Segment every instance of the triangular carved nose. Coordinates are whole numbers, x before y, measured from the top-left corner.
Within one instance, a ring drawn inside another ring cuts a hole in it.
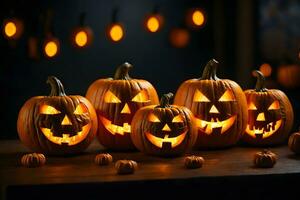
[[[122,110],[121,111],[122,114],[130,114],[131,112],[129,107],[127,103],[126,102]]]
[[[61,125],[72,125],[72,123],[68,117],[66,114],[61,123]]]
[[[259,121],[265,121],[265,115],[262,111],[262,113],[258,113],[260,114],[258,115],[256,120]]]
[[[210,110],[209,113],[219,113],[218,109],[213,105]]]
[[[171,131],[170,127],[166,124],[165,125],[162,130],[165,131]]]

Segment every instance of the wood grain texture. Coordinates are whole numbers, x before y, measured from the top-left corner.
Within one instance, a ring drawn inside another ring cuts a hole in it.
[[[107,152],[96,141],[82,154],[77,156],[61,157],[47,157],[47,164],[40,168],[27,168],[20,166],[19,161],[23,154],[29,152],[19,141],[0,141],[0,185],[3,193],[7,191],[12,194],[25,188],[40,188],[45,186],[44,190],[52,187],[58,184],[66,186],[75,187],[87,185],[104,185],[96,191],[118,184],[126,184],[126,189],[128,185],[136,183],[141,185],[141,183],[158,184],[163,187],[167,183],[183,186],[181,184],[187,185],[196,183],[200,185],[202,181],[206,183],[204,185],[212,183],[224,185],[224,181],[233,181],[233,184],[246,183],[251,180],[258,183],[250,187],[268,187],[258,180],[269,180],[274,184],[282,184],[285,182],[279,181],[272,182],[277,179],[281,180],[285,178],[299,179],[300,175],[300,156],[298,157],[288,150],[287,146],[272,148],[269,149],[278,155],[278,162],[273,169],[258,169],[253,167],[253,156],[256,152],[261,150],[261,148],[255,148],[237,147],[229,149],[214,151],[199,151],[187,154],[201,156],[205,159],[205,163],[201,169],[197,169],[189,170],[184,168],[184,157],[174,158],[163,158],[148,156],[138,152],[129,152],[125,153],[109,152],[113,157],[115,162],[121,159],[125,159],[134,160],[139,163],[139,168],[133,175],[117,175],[116,171],[113,164],[108,166],[97,166],[94,162],[95,154]],[[87,187],[89,190],[94,187]]]

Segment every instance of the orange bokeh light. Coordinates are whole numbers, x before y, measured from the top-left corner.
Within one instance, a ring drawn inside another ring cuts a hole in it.
[[[86,46],[88,41],[88,36],[86,32],[84,31],[80,31],[76,33],[75,38],[75,42],[77,46],[82,47]]]
[[[124,32],[123,27],[119,24],[113,24],[109,29],[108,33],[110,38],[112,41],[117,42],[121,40],[124,36]]]
[[[59,44],[58,40],[52,39],[50,40],[49,40],[45,43],[44,48],[44,52],[46,56],[50,58],[54,57],[58,54],[59,48]]]
[[[259,70],[262,72],[265,77],[266,77],[270,76],[272,72],[272,68],[270,64],[266,63],[265,63],[261,65]]]
[[[192,21],[194,25],[199,26],[203,25],[205,20],[204,14],[199,10],[194,10],[192,14]]]

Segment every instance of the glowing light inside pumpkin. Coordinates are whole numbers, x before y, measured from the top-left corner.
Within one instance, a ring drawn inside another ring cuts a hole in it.
[[[153,123],[160,122],[160,120],[157,116],[152,113],[148,116],[148,120],[151,122],[155,122]]]
[[[259,137],[265,139],[263,138],[267,138],[274,134],[281,126],[282,122],[282,120],[278,120],[275,122],[271,122],[266,125],[266,126],[261,128],[253,126],[247,125],[246,129],[246,133],[250,135],[250,136],[254,138]]]
[[[221,128],[221,134],[222,134],[228,130],[234,123],[236,119],[236,116],[233,116],[228,119],[223,121],[219,121],[218,117],[217,119],[211,118],[211,121],[207,121],[196,118],[196,124],[199,129],[209,135],[212,134],[215,128]]]
[[[160,148],[164,147],[163,146],[163,143],[171,143],[171,147],[174,148],[182,143],[185,138],[187,131],[185,131],[185,132],[176,137],[169,137],[169,135],[165,135],[164,138],[157,137],[153,135],[150,133],[146,132],[145,134],[148,140],[154,145]]]
[[[172,123],[182,123],[183,121],[183,117],[180,115],[178,115],[174,117],[172,121]]]
[[[194,95],[193,100],[195,102],[210,102],[210,100],[201,92],[197,89]]]
[[[220,97],[219,101],[224,102],[230,101],[234,101],[235,99],[233,94],[230,90],[226,90],[224,94]]]
[[[65,115],[61,123],[61,125],[72,125],[72,123],[67,115]]]
[[[78,134],[75,135],[70,137],[70,136],[71,135],[66,133],[62,134],[62,137],[54,136],[53,131],[52,133],[51,129],[45,128],[41,128],[42,133],[43,133],[48,140],[54,143],[59,145],[66,144],[69,146],[75,145],[79,143],[85,139],[89,132],[91,127],[91,123],[88,123],[88,124],[82,127],[82,131],[76,133]]]
[[[49,41],[45,44],[44,50],[45,54],[49,57],[53,57],[57,55],[58,51],[58,44],[54,41],[51,40]]]
[[[131,131],[131,125],[127,123],[123,123],[123,126],[119,126],[114,124],[112,124],[112,122],[104,117],[100,116],[100,119],[105,128],[113,135],[117,134],[122,135],[124,135],[126,133],[130,133]]]
[[[13,37],[17,32],[17,27],[15,23],[11,21],[8,21],[4,26],[4,32],[7,37]]]
[[[62,113],[55,108],[49,105],[43,104],[45,105],[40,106],[40,113],[42,114],[46,114],[50,115]]]
[[[167,125],[169,124],[165,124],[163,128],[162,129],[163,131],[167,131],[170,132],[171,130],[169,126]]]
[[[214,106],[216,105],[213,105],[210,110],[209,113],[219,113],[218,109]]]
[[[75,41],[76,45],[80,46],[78,47],[82,47],[86,46],[88,40],[88,36],[86,32],[84,31],[80,31],[76,33],[75,37]]]
[[[277,101],[275,101],[269,106],[268,110],[275,110],[280,109],[280,106],[279,101],[275,100]]]
[[[265,121],[265,115],[262,111],[262,113],[259,113],[256,120],[259,121]]]
[[[146,90],[141,90],[143,91],[140,91],[137,95],[132,98],[132,101],[135,102],[141,103],[145,103],[150,101],[149,96]]]
[[[130,114],[131,112],[131,111],[127,103],[126,102],[122,110],[121,111],[122,114]]]
[[[158,31],[160,27],[160,23],[159,19],[155,16],[150,16],[147,20],[146,25],[148,30],[153,33]]]
[[[248,110],[257,110],[257,108],[253,102],[251,102],[248,106]]]
[[[124,32],[122,26],[119,24],[114,24],[110,27],[109,31],[109,35],[112,41],[116,42],[120,41],[123,37],[124,36]]]
[[[203,25],[205,20],[204,14],[199,10],[194,10],[192,14],[192,21],[194,25],[199,26]]]
[[[266,63],[265,63],[261,65],[259,69],[263,74],[266,78],[267,77],[270,76],[272,72],[272,68],[270,64]]]
[[[109,90],[105,93],[104,100],[106,103],[121,103],[121,100],[113,93]]]
[[[80,115],[88,112],[88,108],[82,103],[78,104],[74,112],[74,114]]]

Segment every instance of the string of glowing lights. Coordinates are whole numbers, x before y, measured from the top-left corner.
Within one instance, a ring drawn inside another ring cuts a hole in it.
[[[93,39],[93,33],[92,29],[84,24],[85,13],[80,14],[80,21],[79,26],[75,28],[72,34],[71,38],[73,46],[77,48],[84,48],[88,47],[91,43]],[[21,19],[15,18],[8,18],[3,21],[3,26],[2,30],[4,37],[10,40],[16,40],[20,38],[23,32],[23,23]],[[115,43],[120,42],[125,36],[125,28],[121,22],[117,20],[117,9],[113,13],[113,19],[111,23],[107,28],[107,36],[109,40]],[[159,32],[162,28],[164,23],[164,17],[156,11],[155,11],[145,17],[144,21],[144,25],[146,29],[149,33],[155,33]],[[188,44],[190,36],[188,30],[184,28],[174,28],[170,33],[170,41],[173,46],[177,48],[181,48],[186,46]],[[190,10],[187,14],[187,23],[189,27],[195,28],[199,28],[203,26],[206,21],[204,12],[200,8],[195,8]],[[60,41],[53,36],[46,38],[43,44],[43,49],[44,55],[48,58],[53,58],[59,54],[60,48]]]

